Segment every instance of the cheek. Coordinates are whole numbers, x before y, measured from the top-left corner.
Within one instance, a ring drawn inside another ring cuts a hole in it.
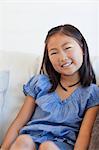
[[[75,53],[77,52],[71,54],[73,55],[71,56],[75,63],[77,63],[82,64],[83,60],[83,55],[82,51],[80,52]]]
[[[59,65],[57,57],[49,57],[51,63],[55,70],[57,70],[57,69]]]
[[[52,64],[53,64],[54,60],[54,58],[50,56],[49,55],[49,59]]]
[[[52,65],[57,63],[57,57],[49,56],[49,59],[52,64]]]

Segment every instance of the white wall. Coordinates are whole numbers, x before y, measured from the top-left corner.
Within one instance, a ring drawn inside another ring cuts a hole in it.
[[[87,1],[87,0],[81,2],[80,0],[78,2],[69,0],[70,1],[64,1],[60,0],[54,1],[45,1],[35,0],[37,1],[29,0],[1,0],[0,3],[0,50],[8,50],[23,51],[25,52],[30,51],[34,51],[37,53],[43,53],[44,40],[48,30],[53,27],[57,25],[68,23],[72,24],[78,27],[81,31],[85,37],[88,43],[90,50],[90,54],[93,55],[99,55],[99,41],[98,43],[99,35],[99,12],[98,8],[99,2],[98,0],[96,2],[91,0]]]

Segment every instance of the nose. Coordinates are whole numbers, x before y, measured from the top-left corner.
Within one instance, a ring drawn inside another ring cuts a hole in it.
[[[68,60],[68,58],[67,54],[63,51],[61,52],[60,53],[60,61],[65,61],[67,58]]]

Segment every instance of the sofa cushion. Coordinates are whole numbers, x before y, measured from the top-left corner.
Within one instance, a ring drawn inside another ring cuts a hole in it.
[[[0,71],[0,114],[2,110],[2,109],[5,99],[5,95],[8,87],[9,81],[9,71],[3,70],[4,71]]]
[[[25,97],[23,93],[23,84],[28,81],[32,75],[38,73],[39,69],[39,67],[40,59],[38,55],[34,53],[28,53],[18,52],[14,52],[8,51],[10,52],[4,51],[0,51],[0,70],[9,70],[9,82],[8,89],[5,96],[5,101],[3,105],[2,111],[0,114],[0,144],[2,140],[4,135],[10,124],[15,117],[19,111],[24,101],[24,97]]]
[[[98,114],[93,128],[91,139],[89,150],[99,150],[99,112]]]
[[[91,56],[92,60],[92,64],[96,77],[97,85],[99,85],[99,68],[98,70],[99,62],[99,56],[95,56],[92,58]]]

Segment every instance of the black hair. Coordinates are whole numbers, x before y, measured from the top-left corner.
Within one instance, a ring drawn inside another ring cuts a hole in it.
[[[88,86],[92,83],[93,83],[97,84],[96,83],[95,73],[94,72],[90,61],[89,52],[88,46],[86,41],[84,37],[80,31],[75,27],[74,26],[69,24],[64,24],[66,25],[62,25],[55,27],[48,31],[48,33],[45,40],[45,46],[43,59],[40,71],[40,73],[44,73],[45,74],[46,72],[49,77],[50,81],[52,84],[52,86],[50,90],[48,91],[51,92],[55,91],[56,88],[60,80],[60,74],[56,71],[55,70],[52,65],[49,59],[48,53],[47,44],[48,41],[51,36],[57,33],[63,33],[63,34],[71,37],[75,39],[78,43],[82,49],[83,51],[83,61],[82,65],[79,70],[80,80],[82,86],[84,87]]]

